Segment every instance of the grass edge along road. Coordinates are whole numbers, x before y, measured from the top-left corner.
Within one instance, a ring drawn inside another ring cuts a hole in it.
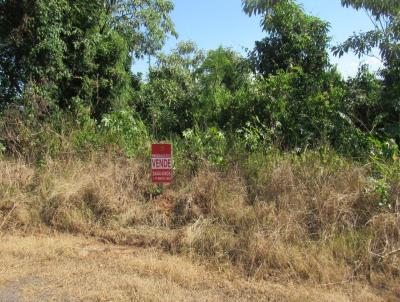
[[[384,301],[384,298],[379,298],[376,291],[369,287],[356,282],[340,285],[314,286],[310,284],[301,285],[292,283],[282,284],[260,281],[253,282],[230,274],[209,270],[205,266],[191,262],[186,258],[163,253],[156,249],[147,249],[117,246],[101,243],[91,238],[77,237],[69,235],[55,235],[51,236],[4,236],[0,248],[0,302],[37,301],[368,301]]]

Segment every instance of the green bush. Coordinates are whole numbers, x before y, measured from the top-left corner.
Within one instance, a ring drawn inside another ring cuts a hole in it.
[[[223,168],[226,164],[226,155],[228,151],[228,141],[224,133],[216,128],[213,127],[203,131],[196,129],[188,129],[183,132],[183,138],[177,139],[177,156],[180,158],[183,165],[188,165],[193,172],[198,170],[198,169],[202,163],[206,162],[210,163],[212,167],[219,168]]]
[[[99,126],[99,133],[106,138],[105,143],[113,142],[122,148],[127,156],[131,157],[139,153],[144,151],[146,143],[150,140],[145,124],[130,110],[113,111],[113,113],[104,115]]]

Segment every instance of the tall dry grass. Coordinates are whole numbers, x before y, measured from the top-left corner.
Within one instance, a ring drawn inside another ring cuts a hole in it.
[[[254,157],[224,172],[218,172],[206,166],[194,176],[178,178],[175,184],[161,189],[149,183],[148,163],[104,154],[98,154],[85,161],[74,158],[56,161],[48,160],[44,167],[34,167],[19,161],[0,160],[0,231],[4,233],[55,231],[92,236],[106,242],[157,247],[174,254],[182,254],[221,270],[235,272],[252,278],[282,281],[306,281],[317,284],[336,284],[360,280],[379,282],[398,279],[400,271],[400,255],[396,250],[400,248],[400,217],[398,208],[382,208],[377,205],[378,195],[371,188],[370,172],[368,167],[345,161],[335,162],[323,160],[317,156],[299,158],[294,156]],[[396,205],[399,195],[399,182],[393,181],[389,197]]]
[[[179,255],[169,255],[158,250],[123,247],[100,243],[93,239],[61,234],[53,236],[4,236],[0,245],[0,301],[38,301],[42,302],[59,301],[163,301],[191,301],[276,301],[296,301],[375,302],[388,301],[393,295],[384,291],[378,292],[362,283],[357,282],[339,287],[323,287],[305,283],[278,284],[270,281],[258,280],[249,280],[239,275],[213,271],[204,266]]]

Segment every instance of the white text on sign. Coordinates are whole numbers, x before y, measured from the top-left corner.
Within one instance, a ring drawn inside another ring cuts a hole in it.
[[[172,168],[172,160],[169,158],[152,158],[152,169],[169,170]]]

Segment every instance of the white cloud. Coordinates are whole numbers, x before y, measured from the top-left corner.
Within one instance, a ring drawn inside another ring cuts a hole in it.
[[[362,62],[369,65],[370,69],[370,70],[375,72],[379,70],[379,69],[383,67],[382,61],[379,58],[375,57],[367,57],[366,59],[362,60]]]
[[[345,54],[340,58],[333,56],[331,58],[332,63],[337,65],[339,70],[342,74],[344,78],[351,77],[356,75],[360,65],[365,64],[369,65],[369,67],[372,72],[376,72],[383,67],[382,63],[378,57],[373,57],[365,56],[360,58],[353,54]]]
[[[342,74],[344,78],[350,77],[356,75],[359,67],[360,61],[357,57],[351,54],[346,54],[341,57],[337,57],[333,56],[331,58],[331,62],[336,65],[337,65],[338,69]]]

